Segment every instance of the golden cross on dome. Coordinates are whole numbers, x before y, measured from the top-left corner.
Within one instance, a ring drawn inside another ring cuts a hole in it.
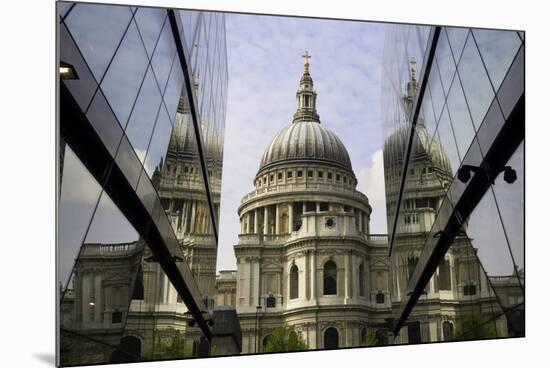
[[[305,54],[301,56],[304,58],[304,67],[307,72],[308,70],[309,64],[309,60],[311,57],[308,53],[308,51],[305,51]]]

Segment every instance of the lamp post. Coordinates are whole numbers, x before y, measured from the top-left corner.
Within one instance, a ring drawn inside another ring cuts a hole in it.
[[[260,311],[261,307],[261,305],[257,305],[256,308],[256,313],[255,330],[255,353],[259,352],[258,351],[258,312]]]

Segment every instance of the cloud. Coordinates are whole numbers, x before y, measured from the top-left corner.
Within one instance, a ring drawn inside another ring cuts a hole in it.
[[[239,224],[237,209],[243,196],[253,190],[253,182],[263,152],[277,132],[290,124],[296,108],[295,96],[303,69],[302,54],[307,50],[312,56],[310,69],[318,96],[317,105],[322,124],[336,134],[347,147],[356,174],[372,166],[372,154],[381,149],[383,136],[380,114],[380,82],[382,71],[382,55],[384,39],[384,26],[376,23],[236,14],[226,14],[226,26],[229,80],[224,145],[224,161],[222,185],[219,246],[218,253],[218,269],[236,269],[236,264],[233,249],[238,240]],[[373,223],[385,223],[384,203],[371,200],[373,207]],[[368,188],[373,190],[379,188],[372,182]],[[377,178],[383,181],[383,176],[372,176],[373,181]]]
[[[357,189],[367,195],[370,204],[372,208],[371,221],[371,233],[387,233],[385,194],[384,169],[383,164],[383,153],[381,149],[372,154],[370,162],[370,166],[359,169],[356,173],[358,184]]]

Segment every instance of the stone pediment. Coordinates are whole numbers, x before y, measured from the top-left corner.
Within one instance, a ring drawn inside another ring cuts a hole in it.
[[[131,275],[128,273],[122,274],[124,273],[115,273],[117,274],[110,275],[103,279],[103,283],[106,284],[125,284],[131,281]]]
[[[267,272],[280,272],[282,267],[281,263],[278,262],[274,260],[267,260],[269,261],[265,261],[262,265],[262,271]]]
[[[371,259],[371,267],[381,266],[386,267],[389,265],[388,260],[385,258],[376,257]]]

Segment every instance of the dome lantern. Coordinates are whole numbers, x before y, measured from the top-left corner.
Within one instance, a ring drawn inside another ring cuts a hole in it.
[[[304,121],[311,121],[320,123],[319,116],[316,111],[316,93],[313,89],[313,81],[309,72],[310,61],[311,55],[306,51],[302,56],[304,59],[304,69],[302,77],[301,77],[298,91],[296,95],[297,101],[297,112],[294,114],[293,123]]]

